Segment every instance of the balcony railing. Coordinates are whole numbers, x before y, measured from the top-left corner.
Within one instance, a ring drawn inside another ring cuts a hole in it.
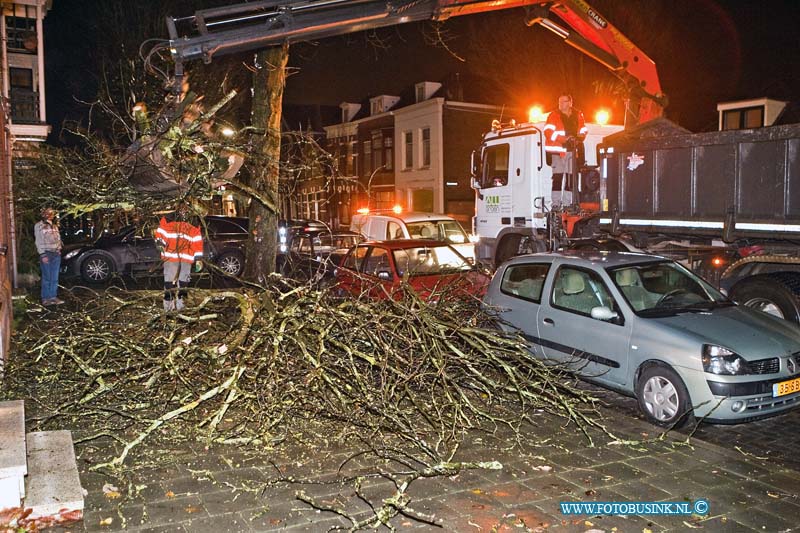
[[[10,93],[11,115],[11,119],[16,124],[37,124],[41,123],[39,112],[39,96],[38,92],[26,89],[12,88]]]

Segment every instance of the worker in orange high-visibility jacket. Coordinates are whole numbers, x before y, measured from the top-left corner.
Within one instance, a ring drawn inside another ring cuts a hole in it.
[[[558,109],[549,113],[543,132],[545,139],[545,150],[548,156],[548,161],[552,166],[553,177],[551,198],[554,205],[565,204],[572,204],[572,183],[578,178],[577,170],[583,165],[584,153],[584,147],[583,142],[588,132],[582,111],[573,108],[572,96],[567,94],[561,94],[558,100]]]
[[[191,270],[193,263],[197,262],[200,268],[203,255],[203,245],[201,229],[187,221],[188,207],[184,205],[180,205],[173,214],[162,217],[156,233],[156,238],[160,248],[164,274],[164,298],[163,303],[165,311],[180,311],[185,307],[184,300],[187,294],[186,288],[190,280]]]

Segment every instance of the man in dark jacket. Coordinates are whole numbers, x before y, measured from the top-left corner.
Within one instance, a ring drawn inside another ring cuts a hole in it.
[[[558,205],[562,203],[568,205],[572,203],[572,184],[577,178],[577,171],[583,163],[584,151],[583,142],[588,132],[582,111],[573,108],[572,96],[567,94],[561,94],[558,100],[558,110],[551,112],[543,129],[545,140],[545,150],[548,155],[548,159],[552,158],[553,177],[552,182],[552,205]]]

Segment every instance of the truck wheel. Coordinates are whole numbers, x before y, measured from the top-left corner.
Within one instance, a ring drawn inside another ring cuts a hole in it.
[[[689,394],[683,381],[673,369],[663,364],[652,364],[642,370],[636,385],[636,395],[641,411],[649,422],[659,426],[677,428],[682,426],[693,418],[692,407]]]
[[[789,273],[776,273],[756,276],[741,281],[735,285],[731,291],[731,298],[741,305],[762,311],[777,317],[796,322],[800,322],[800,275]]]
[[[502,238],[496,252],[495,262],[495,266],[499,267],[502,263],[515,256],[524,254],[541,252],[546,251],[546,244],[542,240],[532,236],[525,236],[518,234],[511,234]]]
[[[519,250],[520,245],[522,238],[522,236],[518,234],[514,234],[503,237],[497,249],[495,260],[495,266],[498,267],[507,260],[517,255]]]

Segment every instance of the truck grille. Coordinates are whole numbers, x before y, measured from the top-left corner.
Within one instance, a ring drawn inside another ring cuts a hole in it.
[[[761,360],[752,361],[748,363],[750,369],[753,374],[770,374],[779,372],[780,366],[779,358],[775,357]]]

